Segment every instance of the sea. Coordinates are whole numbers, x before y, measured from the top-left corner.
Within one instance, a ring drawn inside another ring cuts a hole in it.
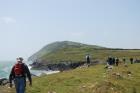
[[[9,75],[13,66],[16,62],[12,61],[0,61],[0,78],[7,78],[8,80],[9,76]],[[33,75],[40,76],[43,74],[48,74],[46,75],[51,74],[57,73],[60,71],[56,71],[48,70],[49,71],[41,70],[31,70],[31,66],[28,65],[32,63],[33,62],[26,61],[28,62],[23,62],[27,64],[29,69],[30,69],[30,71]]]

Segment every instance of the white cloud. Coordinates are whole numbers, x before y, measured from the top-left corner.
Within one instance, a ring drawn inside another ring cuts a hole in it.
[[[1,23],[10,24],[16,23],[16,20],[14,18],[10,17],[0,17],[0,21]]]

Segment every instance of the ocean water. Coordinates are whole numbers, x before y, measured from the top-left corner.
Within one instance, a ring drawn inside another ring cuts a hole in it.
[[[15,62],[9,61],[0,61],[0,78],[8,78],[8,77],[10,73],[10,69],[11,70],[13,64],[14,66]]]
[[[16,62],[12,61],[0,61],[0,78],[9,78],[9,75],[13,66]],[[39,76],[44,73],[45,74],[50,74],[57,73],[60,71],[53,71],[49,70],[51,71],[39,70],[30,70],[32,74]],[[28,66],[29,70],[31,67],[28,65],[32,63],[30,62],[25,62]]]

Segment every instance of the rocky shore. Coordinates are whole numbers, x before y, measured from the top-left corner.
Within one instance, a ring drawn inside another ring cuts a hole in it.
[[[8,84],[9,82],[10,81],[6,78],[0,78],[0,86],[3,86]]]
[[[64,62],[52,64],[43,64],[43,62],[34,62],[31,64],[29,65],[33,68],[32,69],[47,70],[60,71],[68,70],[73,69],[74,69],[83,65],[87,63],[85,61],[81,61],[79,62]],[[92,61],[90,65],[94,65],[99,64],[102,62],[96,61]]]
[[[42,70],[49,71],[49,70],[53,71],[57,71],[61,72],[66,70],[75,69],[75,68],[80,67],[86,64],[86,62],[85,61],[81,61],[79,62],[65,62],[53,64],[44,64],[40,62],[34,62],[31,64],[29,65],[33,68],[31,69]],[[4,86],[8,84],[9,84],[9,80],[6,78],[0,78],[0,86]],[[99,64],[102,62],[96,61],[92,61],[90,65],[94,65]],[[32,75],[32,77],[36,77],[38,76],[31,73]]]

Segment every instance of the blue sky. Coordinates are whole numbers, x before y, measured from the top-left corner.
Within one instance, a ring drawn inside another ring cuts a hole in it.
[[[99,45],[107,47],[120,48],[140,48],[140,10],[140,0],[1,0],[0,3],[0,56],[0,60],[15,60],[15,57],[22,56],[26,59],[31,55],[47,44],[56,41],[63,41],[67,40],[85,43],[90,44]]]

